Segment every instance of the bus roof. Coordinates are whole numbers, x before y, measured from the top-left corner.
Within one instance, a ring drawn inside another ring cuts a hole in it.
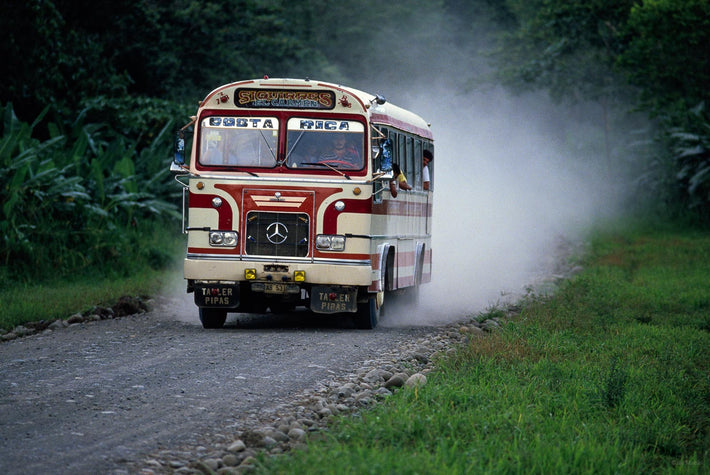
[[[429,124],[416,114],[390,103],[379,104],[377,96],[355,89],[330,83],[305,79],[266,78],[235,82],[218,87],[207,95],[200,105],[200,109],[280,109],[290,109],[314,111],[321,110],[340,113],[360,114],[368,117],[370,123],[386,125],[428,138],[433,139]]]

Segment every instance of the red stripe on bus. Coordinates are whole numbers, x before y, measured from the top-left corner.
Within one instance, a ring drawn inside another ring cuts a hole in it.
[[[343,260],[349,260],[366,261],[370,256],[367,254],[347,254],[340,252],[323,252],[316,250],[314,254],[314,258],[334,259]]]
[[[414,216],[415,217],[432,217],[432,205],[429,203],[399,201],[395,199],[390,200],[383,200],[382,203],[374,205],[372,209],[372,213],[378,215]]]
[[[223,255],[227,256],[231,255],[238,256],[242,256],[246,258],[254,257],[267,258],[271,257],[274,261],[280,259],[275,256],[266,256],[242,254],[240,253],[238,248],[232,248],[228,249],[222,248],[210,248],[188,247],[187,252],[191,254],[218,255]],[[342,261],[346,261],[350,260],[359,262],[354,262],[353,265],[359,265],[362,261],[366,261],[370,256],[367,254],[354,254],[356,253],[347,254],[339,252],[324,252],[316,251],[314,258],[335,259]],[[312,257],[310,255],[303,257],[304,259]],[[329,264],[326,262],[318,262],[321,264]]]
[[[396,263],[397,267],[413,267],[415,263],[415,251],[404,252],[398,251],[396,254]]]
[[[397,277],[397,288],[409,287],[414,285],[414,276],[413,275],[409,276]]]
[[[218,229],[223,230],[232,230],[232,220],[233,212],[230,204],[226,200],[222,200],[222,204],[216,209],[212,204],[212,199],[218,195],[190,193],[189,197],[190,207],[193,208],[202,208],[215,209],[218,213]]]
[[[237,247],[233,248],[208,248],[188,247],[187,251],[188,253],[201,254],[236,255],[236,256],[240,255],[240,251]]]
[[[323,221],[323,234],[338,234],[337,223],[338,217],[342,212],[335,210],[335,203],[330,203],[325,210]],[[341,199],[343,200],[338,200],[345,204],[345,212],[349,213],[368,214],[372,213],[372,204],[371,200]]]

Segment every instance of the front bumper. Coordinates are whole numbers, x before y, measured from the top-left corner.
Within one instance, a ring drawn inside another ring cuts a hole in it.
[[[369,286],[379,278],[378,271],[373,270],[369,261],[326,260],[310,261],[281,261],[277,262],[264,260],[229,260],[221,258],[205,258],[188,256],[184,261],[184,278],[190,280],[242,282],[246,280],[245,275],[246,271],[255,272],[254,279],[249,280],[276,282],[294,282],[294,271],[305,271],[305,280],[298,283],[305,284],[327,284],[361,286]]]

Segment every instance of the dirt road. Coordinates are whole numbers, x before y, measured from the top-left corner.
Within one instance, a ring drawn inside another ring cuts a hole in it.
[[[292,396],[340,373],[347,373],[377,353],[432,331],[426,327],[393,328],[381,327],[373,331],[356,330],[346,323],[327,318],[308,320],[303,317],[273,317],[257,320],[244,317],[230,319],[223,330],[203,330],[196,316],[189,321],[180,315],[182,302],[172,302],[148,313],[118,319],[78,324],[60,330],[0,343],[0,474],[51,473],[109,473],[126,470],[130,463],[159,448],[210,444],[209,435],[249,415],[272,408]]]

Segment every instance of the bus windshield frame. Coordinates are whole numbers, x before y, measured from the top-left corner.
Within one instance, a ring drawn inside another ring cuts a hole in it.
[[[353,120],[329,119],[319,119],[299,117],[290,117],[287,123],[286,150],[286,167],[293,168],[329,167],[345,171],[362,170],[366,164],[364,155],[365,127],[361,122]]]
[[[253,117],[231,116],[209,116],[201,120],[201,129],[199,149],[199,163],[208,166],[273,168],[277,165],[278,138],[280,122],[278,118],[273,116]]]

